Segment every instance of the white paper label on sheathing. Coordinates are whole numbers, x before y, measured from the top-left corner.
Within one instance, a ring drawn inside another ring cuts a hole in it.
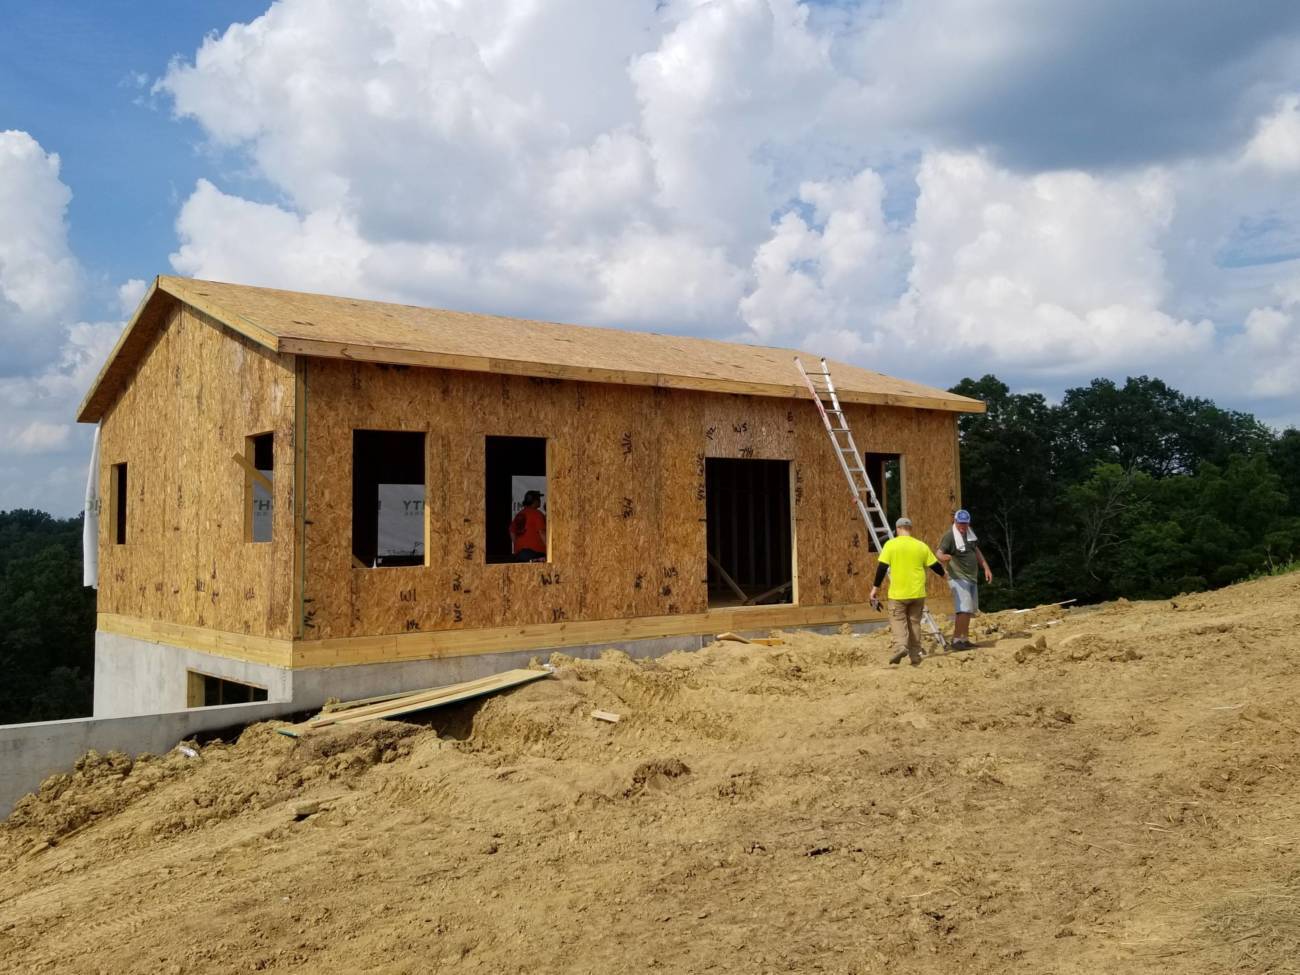
[[[390,557],[405,556],[424,556],[424,519],[425,486],[421,484],[379,484],[378,489],[378,538],[377,555],[380,560]]]
[[[253,541],[258,542],[268,542],[272,540],[273,509],[273,497],[271,492],[254,480],[253,485]],[[273,479],[273,470],[260,471],[269,479]]]

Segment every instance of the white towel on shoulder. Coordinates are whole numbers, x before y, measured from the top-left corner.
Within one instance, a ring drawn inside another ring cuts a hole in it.
[[[978,539],[973,529],[967,524],[967,532],[964,536],[955,522],[952,527],[952,531],[954,544],[957,550],[964,553],[966,549],[967,542],[976,542]]]

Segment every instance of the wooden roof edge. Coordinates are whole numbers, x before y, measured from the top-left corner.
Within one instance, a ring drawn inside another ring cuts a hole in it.
[[[883,405],[910,405],[922,408],[952,412],[977,414],[986,412],[987,407],[983,401],[960,394],[919,383],[908,383],[919,388],[917,392],[873,394],[893,399]],[[861,393],[852,389],[845,391],[840,389],[837,380],[837,392],[843,401],[861,403],[876,403],[876,400],[856,398]],[[826,359],[832,369],[837,368],[864,369],[836,360]],[[796,350],[795,354],[801,357],[809,354]],[[885,374],[873,373],[886,379],[891,378]]]
[[[194,293],[185,286],[186,279],[159,275],[150,285],[104,363],[78,408],[76,421],[86,423],[99,423],[126,380],[122,373],[133,372],[148,345],[156,319],[151,313],[160,301],[180,301],[190,306],[273,351],[279,351],[278,336]],[[117,379],[110,382],[116,371]]]
[[[125,348],[135,339],[146,309],[159,290],[159,278],[156,277],[150,284],[133,314],[114,345],[80,404],[76,416],[78,422],[94,423],[99,421],[106,411],[106,404],[100,403],[102,391],[107,397],[108,391],[105,382],[111,370],[117,363]]]
[[[290,337],[284,338],[209,299],[202,289],[203,281],[162,275],[154,279],[83,400],[76,415],[79,422],[99,422],[148,346],[157,317],[145,314],[166,299],[182,302],[272,351],[331,358],[582,381],[721,392],[787,398],[803,398],[806,390],[793,378],[789,385],[630,370],[619,370],[417,350],[393,346],[325,341]],[[981,401],[923,386],[924,392],[892,392],[841,388],[839,397],[846,403],[893,406],[963,413],[983,413],[986,407]],[[761,348],[786,353],[793,357],[808,354],[794,349]]]
[[[159,282],[164,289],[273,351],[392,364],[400,364],[589,381],[743,393],[791,398],[801,398],[804,387],[794,380],[789,386],[722,379],[710,380],[697,377],[667,376],[642,370],[607,370],[538,362],[425,351],[375,343],[331,341],[279,335],[204,298],[201,288],[207,284],[288,295],[303,294],[313,297],[371,305],[385,305],[424,312],[435,310],[424,306],[309,292],[300,292],[183,277],[161,276]],[[890,405],[964,413],[984,413],[986,408],[981,401],[922,384],[913,384],[925,391],[912,393],[848,389],[840,395],[845,402],[879,405]],[[654,332],[631,331],[627,334],[673,339],[684,338],[695,343],[757,350],[816,360],[822,357],[789,347],[734,342]],[[585,330],[600,328],[596,327],[475,312],[455,312],[472,317]],[[830,359],[839,368],[860,368]],[[884,379],[894,378],[878,373]]]
[[[605,369],[483,356],[468,356],[369,344],[356,344],[286,337],[280,344],[281,351],[300,355],[356,361],[592,382],[743,394],[798,399],[807,395],[805,388],[793,379],[788,385],[678,375],[659,372]],[[933,396],[920,393],[882,392],[849,389],[840,391],[840,400],[849,403],[972,413],[983,412],[986,406],[980,401],[935,389]]]
[[[198,310],[272,351],[282,351],[282,343],[278,335],[206,297],[201,288],[203,281],[172,276],[161,276],[157,279],[159,288]]]

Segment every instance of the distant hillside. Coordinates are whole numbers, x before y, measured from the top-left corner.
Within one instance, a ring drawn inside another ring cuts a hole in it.
[[[90,714],[92,705],[93,657],[95,621],[95,590],[82,587],[81,518],[59,519],[33,509],[0,512],[0,675],[0,724],[57,719]]]

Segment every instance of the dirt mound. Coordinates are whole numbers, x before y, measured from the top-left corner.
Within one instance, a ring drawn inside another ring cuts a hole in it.
[[[17,803],[6,824],[8,832],[40,833],[46,842],[53,843],[101,819],[115,814],[150,792],[161,783],[189,771],[187,760],[179,750],[163,757],[142,754],[134,759],[119,752],[102,755],[92,750],[79,759],[71,772],[53,775],[45,780],[38,791],[25,797]]]
[[[78,972],[395,972],[798,971],[857,972],[1296,972],[1300,789],[1300,576],[1287,576],[1169,601],[986,615],[973,628],[979,650],[931,656],[918,668],[890,668],[888,634],[786,634],[780,647],[726,643],[644,662],[610,651],[594,662],[555,654],[556,677],[499,696],[396,721],[347,726],[295,741],[257,724],[233,742],[194,743],[163,756],[86,755],[74,770],[51,778],[1,826],[0,970]],[[620,715],[617,724],[592,719],[595,708]]]

